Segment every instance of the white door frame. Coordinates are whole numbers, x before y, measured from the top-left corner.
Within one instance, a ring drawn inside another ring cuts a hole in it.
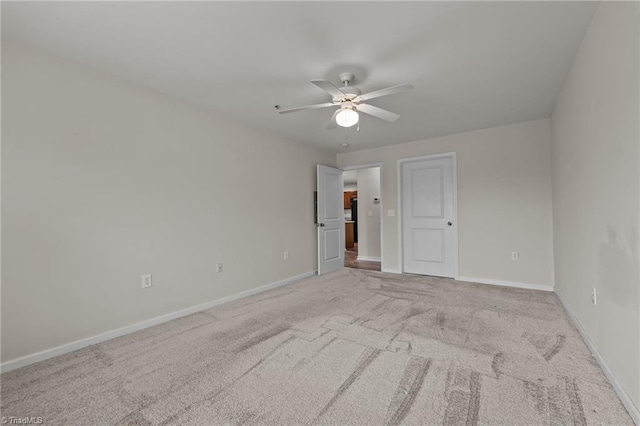
[[[456,152],[443,153],[425,156],[397,159],[397,195],[398,250],[398,262],[400,273],[404,273],[403,250],[402,206],[402,167],[405,163],[417,161],[444,158],[451,158],[453,169],[453,220],[456,226],[454,228],[454,277],[456,280],[459,276],[459,254],[458,231],[457,198],[457,161]]]
[[[380,251],[381,271],[384,271],[384,208],[383,210],[384,203],[383,184],[382,173],[383,167],[381,162],[379,163],[372,163],[360,165],[343,167],[341,169],[344,171],[348,171],[378,167],[380,175],[380,216],[381,220],[380,241]]]

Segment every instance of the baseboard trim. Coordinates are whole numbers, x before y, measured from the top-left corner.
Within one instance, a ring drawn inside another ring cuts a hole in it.
[[[382,258],[378,257],[361,256],[357,256],[357,260],[367,261],[371,261],[380,262]]]
[[[6,372],[61,355],[92,345],[96,344],[176,319],[220,305],[234,301],[285,285],[301,279],[307,278],[316,274],[315,271],[301,274],[232,295],[224,297],[147,320],[62,345],[18,358],[0,364],[0,372]]]
[[[549,285],[527,283],[507,281],[464,276],[460,276],[455,278],[458,281],[463,281],[476,283],[493,285],[510,287],[526,289],[538,290],[552,292],[554,291],[553,286]]]
[[[570,320],[572,321],[582,337],[585,343],[600,366],[629,414],[636,425],[640,425],[640,409],[634,403],[629,395],[608,366],[602,356],[599,352],[596,346],[571,310],[563,297],[556,290],[555,294]]]
[[[404,273],[402,271],[398,269],[382,268],[381,272],[395,274],[400,274]]]

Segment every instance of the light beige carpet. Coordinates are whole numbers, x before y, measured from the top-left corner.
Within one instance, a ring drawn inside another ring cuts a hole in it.
[[[427,277],[389,275],[377,272],[346,269],[320,277],[315,277],[1,375],[2,416],[41,416],[47,424],[282,424],[287,425],[310,424],[466,424],[523,425],[552,424],[633,424],[615,393],[552,293],[488,286]]]

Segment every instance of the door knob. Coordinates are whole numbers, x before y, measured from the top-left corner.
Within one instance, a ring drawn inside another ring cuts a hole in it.
[[[447,222],[448,226],[452,226],[452,222],[448,222],[448,224]]]
[[[326,225],[323,223],[319,223],[318,225],[319,227],[323,227]]]

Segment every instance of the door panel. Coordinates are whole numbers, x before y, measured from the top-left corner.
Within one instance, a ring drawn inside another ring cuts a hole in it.
[[[413,217],[438,218],[442,218],[444,214],[443,209],[443,172],[441,167],[419,170],[412,170],[412,177]]]
[[[403,272],[448,277],[455,277],[457,266],[457,254],[455,214],[453,157],[441,157],[439,158],[411,161],[401,163],[401,211],[403,247]]]
[[[412,232],[413,247],[412,254],[412,260],[424,262],[434,262],[441,263],[445,261],[444,232],[440,229],[413,229]]]
[[[339,229],[330,229],[325,231],[324,257],[324,261],[331,261],[339,259],[341,251],[340,248],[340,237],[341,237]]]
[[[317,220],[318,240],[318,274],[322,274],[344,267],[345,236],[344,234],[343,183],[342,171],[334,168],[318,165],[317,172],[318,216]]]
[[[323,173],[324,187],[324,195],[321,197],[324,202],[323,214],[325,219],[335,220],[340,218],[340,215],[344,214],[339,202],[340,200],[334,196],[334,192],[339,191],[342,184],[342,176],[327,173]]]

